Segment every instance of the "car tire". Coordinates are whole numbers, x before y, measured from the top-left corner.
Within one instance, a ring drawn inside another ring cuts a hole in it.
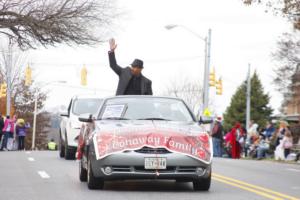
[[[88,162],[87,173],[87,184],[88,188],[92,190],[97,189],[103,189],[104,185],[104,180],[100,178],[95,177],[92,170],[91,165],[90,159]]]
[[[82,164],[82,160],[80,160],[79,165],[79,178],[81,182],[86,182],[87,180],[87,169],[84,168]]]
[[[65,149],[65,159],[68,160],[74,160],[75,158],[75,153],[74,149],[68,146],[66,146]]]
[[[193,187],[195,191],[208,191],[210,189],[211,181],[211,174],[210,172],[209,177],[205,178],[203,178],[196,180],[193,181]]]
[[[68,146],[67,137],[66,135],[65,138],[65,144],[64,148],[65,152],[64,150],[65,158],[67,160],[73,160],[75,159],[75,155],[76,151],[72,147]]]
[[[59,154],[60,158],[64,158],[65,156],[65,146],[63,144],[62,138],[60,135],[59,149]]]

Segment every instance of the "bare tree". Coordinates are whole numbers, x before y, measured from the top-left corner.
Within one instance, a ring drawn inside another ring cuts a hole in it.
[[[274,82],[277,87],[278,91],[285,93],[289,92],[288,91],[289,86],[291,82],[291,78],[295,72],[296,68],[300,63],[300,38],[299,34],[293,33],[284,33],[280,40],[279,40],[277,44],[278,48],[272,55],[277,64],[277,68],[274,70],[276,75],[274,78]]]
[[[26,53],[21,51],[16,47],[12,45],[6,45],[6,49],[5,47],[0,48],[0,83],[6,80],[8,68],[9,67],[8,62],[11,62],[11,79],[10,83],[12,87],[11,94],[12,109],[12,113],[17,114],[19,118],[23,118],[27,122],[33,123],[34,101],[36,95],[39,94],[37,104],[38,111],[42,109],[47,98],[46,93],[42,92],[40,88],[34,85],[28,86],[25,85],[25,76],[24,69],[25,67]],[[36,145],[39,149],[43,149],[47,140],[47,128],[50,124],[50,114],[43,112],[37,115],[36,138]],[[26,149],[29,149],[31,145],[32,129],[30,129],[26,138]],[[2,98],[0,104],[0,112],[4,113],[6,101],[6,98]]]
[[[107,0],[0,0],[0,33],[5,35],[18,44],[21,49],[34,48],[39,44],[44,46],[53,45],[60,43],[65,43],[69,45],[74,44],[94,44],[100,41],[103,36],[108,25],[110,25],[116,14],[113,3],[115,1]],[[94,27],[97,27],[97,34],[93,31]]]
[[[285,107],[288,102],[293,96],[292,90],[293,86],[294,74],[296,73],[296,69],[300,67],[300,40],[299,31],[296,31],[292,33],[284,33],[280,39],[277,43],[278,48],[272,55],[276,64],[275,72],[275,76],[273,81],[278,91],[282,94],[284,98],[282,104],[282,108]]]
[[[281,14],[285,17],[286,17],[294,24],[294,28],[300,30],[300,1],[298,0],[241,0],[247,5],[249,5],[257,3],[258,4],[262,4],[266,6],[267,8],[266,12],[267,11],[270,10],[274,12],[276,14]]]
[[[38,95],[37,102],[37,109],[40,110],[44,107],[44,104],[47,98],[46,93],[42,92],[40,88],[36,86],[30,85],[32,86],[26,86],[25,83],[24,76],[20,76],[21,81],[17,86],[16,84],[16,89],[13,98],[13,103],[15,107],[16,113],[19,118],[23,118],[27,122],[29,122],[32,126],[33,120],[34,106],[35,102],[34,100],[36,95]],[[50,114],[46,112],[40,112],[37,114],[36,129],[36,141],[35,139],[37,149],[45,149],[47,142],[47,137],[49,133],[49,129],[51,120]],[[30,128],[26,137],[25,144],[25,148],[30,150],[32,142],[32,128]]]
[[[27,53],[26,53],[22,51],[15,45],[11,43],[6,43],[2,41],[1,40],[2,44],[0,47],[0,82],[5,82],[7,81],[8,71],[10,70],[11,79],[10,77],[11,92],[12,94],[16,92],[16,86],[20,84],[22,80],[20,78],[22,73],[24,73],[25,64],[27,59]]]
[[[164,95],[176,97],[183,99],[188,105],[195,114],[199,114],[197,113],[202,103],[202,86],[198,83],[187,78],[186,78],[181,81],[175,80],[173,80],[167,88],[167,89],[164,93]]]

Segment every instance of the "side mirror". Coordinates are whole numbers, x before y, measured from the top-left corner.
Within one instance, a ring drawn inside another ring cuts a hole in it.
[[[92,123],[93,122],[93,118],[92,114],[83,114],[81,115],[80,115],[78,119],[79,119],[80,122]]]
[[[211,117],[207,117],[201,116],[199,122],[201,124],[209,124],[213,123],[213,121]]]
[[[69,115],[67,111],[62,111],[60,114],[60,116],[65,117],[69,117]]]

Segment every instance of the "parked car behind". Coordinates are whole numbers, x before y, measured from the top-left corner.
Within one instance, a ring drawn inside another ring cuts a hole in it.
[[[66,159],[75,159],[75,155],[77,147],[80,128],[82,123],[78,119],[79,115],[86,113],[92,114],[96,114],[102,102],[102,99],[96,96],[74,96],[71,100],[69,104],[68,109],[66,112],[61,113],[62,119],[60,124],[60,128],[59,132],[60,136],[59,145],[59,153],[60,157],[64,157]]]

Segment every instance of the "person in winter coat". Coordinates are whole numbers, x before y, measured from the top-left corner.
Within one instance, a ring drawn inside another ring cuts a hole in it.
[[[280,121],[279,125],[279,129],[276,136],[277,136],[276,146],[278,146],[280,144],[280,140],[282,140],[285,134],[288,130],[288,128],[289,124],[285,121]]]
[[[2,130],[4,134],[3,143],[2,142],[1,150],[7,150],[7,143],[9,138],[13,138],[14,136],[14,128],[16,120],[16,116],[15,115],[13,119],[10,119],[10,116],[8,115],[5,120],[3,129]]]
[[[132,62],[131,67],[121,68],[117,63],[114,52],[117,46],[114,39],[113,38],[109,40],[110,50],[108,53],[109,57],[109,63],[111,68],[119,77],[118,87],[117,88],[116,95],[152,95],[152,82],[144,76],[142,75],[143,65],[143,61],[139,59],[136,59]]]
[[[18,122],[16,128],[16,134],[18,138],[18,150],[24,150],[25,148],[25,143],[24,145],[26,134],[27,129],[30,128],[30,124],[28,122],[25,124],[24,120],[18,120]]]
[[[268,138],[268,139],[272,137],[275,131],[275,129],[274,125],[270,122],[268,122],[266,126],[266,129],[263,134]]]
[[[0,113],[0,144],[1,142],[3,133],[2,129],[4,128],[4,118],[2,117],[2,113]]]
[[[222,155],[222,146],[223,132],[223,127],[221,123],[221,119],[219,116],[215,121],[212,131],[212,135],[211,133],[213,144],[213,156],[216,157],[221,157]]]
[[[229,145],[231,145],[231,158],[235,159],[239,159],[241,154],[241,146],[240,142],[242,137],[243,139],[244,135],[243,130],[239,122],[238,121],[229,133],[225,139],[226,140],[228,141]]]
[[[259,136],[257,128],[258,130],[258,124],[254,123],[254,121],[251,121],[251,123],[249,129],[247,130],[246,143],[245,141],[244,151],[246,158],[251,150],[252,152],[252,148],[251,148],[254,144],[254,142]]]

